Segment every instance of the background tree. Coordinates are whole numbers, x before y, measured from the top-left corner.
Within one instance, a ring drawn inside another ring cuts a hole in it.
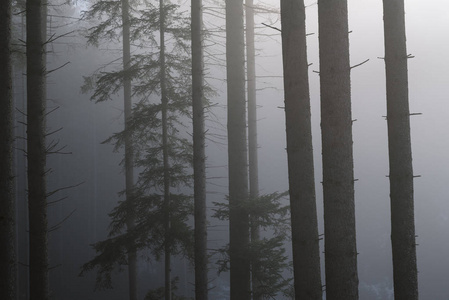
[[[125,189],[126,201],[132,201],[134,185],[133,150],[131,135],[128,129],[128,123],[131,117],[132,102],[131,93],[131,79],[128,74],[131,62],[130,43],[131,43],[130,32],[129,1],[127,0],[121,0],[122,20],[122,29],[123,65],[124,74],[123,83],[124,109],[125,129],[124,145],[125,157],[124,161],[125,175]],[[128,270],[129,292],[129,300],[137,300],[137,256],[136,251],[133,245],[130,245],[128,252]],[[133,205],[129,205],[130,211],[128,214],[127,228],[129,230],[133,228],[135,224],[134,216]]]
[[[314,172],[309,88],[305,20],[305,8],[303,0],[291,1],[281,0],[282,40],[286,125],[289,186],[291,217],[295,299],[322,299],[322,292],[320,266],[319,243],[316,206]]]
[[[394,0],[392,1],[383,1],[384,21],[385,56],[386,78],[389,162],[390,168],[389,176],[390,184],[391,218],[391,236],[393,260],[394,289],[395,299],[418,299],[418,281],[416,257],[415,227],[414,218],[413,175],[410,129],[410,117],[408,97],[407,52],[406,47],[404,0]]]
[[[195,244],[194,248],[195,280],[195,295],[196,299],[208,300],[208,264],[207,241],[206,197],[206,165],[205,148],[204,87],[203,47],[202,20],[202,0],[191,0],[191,40],[192,62],[192,110],[193,132],[193,157],[194,179],[194,214],[195,224],[194,231]]]
[[[245,22],[246,28],[245,32],[246,50],[247,97],[248,109],[248,156],[249,166],[248,170],[249,174],[249,197],[253,199],[257,199],[259,195],[258,162],[257,123],[256,81],[256,68],[255,61],[256,55],[255,51],[254,4],[253,0],[245,0]],[[254,300],[260,299],[254,291],[259,286],[258,279],[262,274],[260,274],[260,263],[254,260],[255,256],[252,256],[251,267],[251,273],[253,297]],[[251,226],[250,233],[251,242],[257,242],[260,238],[260,229],[254,226]],[[257,224],[257,220],[252,220],[251,223],[253,225]],[[251,220],[254,216],[250,216]]]
[[[249,244],[246,250],[252,261],[257,262],[258,272],[253,272],[253,276],[258,276],[253,280],[258,284],[252,287],[251,292],[253,298],[264,299],[277,299],[283,295],[288,297],[292,297],[291,288],[291,278],[286,276],[289,266],[284,245],[289,237],[289,233],[291,229],[289,225],[289,207],[282,204],[287,193],[276,193],[262,195],[256,198],[249,198],[245,201],[239,202],[239,208],[252,216],[250,226],[257,228],[264,232],[268,232],[269,234],[261,237],[257,240],[252,240]],[[219,269],[219,273],[230,270],[230,256],[229,245],[217,251],[221,254],[221,258],[217,262]],[[221,220],[229,220],[230,212],[230,204],[214,203],[217,207],[213,216]]]
[[[27,64],[27,148],[28,170],[28,194],[30,258],[29,262],[30,278],[30,299],[49,299],[48,278],[47,228],[47,214],[46,169],[45,118],[46,114],[45,83],[46,70],[45,63],[45,44],[42,28],[43,4],[41,0],[27,0],[26,5],[26,28],[27,38],[26,42]]]
[[[347,1],[318,0],[319,33],[320,83],[321,99],[321,122],[322,144],[324,206],[326,295],[328,300],[337,299],[358,299],[358,283],[354,196],[354,185],[353,164],[350,71],[349,54]]]
[[[86,78],[86,88],[94,87],[93,100],[102,101],[107,100],[121,89],[123,80],[127,77],[133,80],[133,94],[138,100],[133,109],[125,131],[113,135],[108,141],[114,142],[117,149],[123,147],[127,138],[132,138],[134,153],[134,164],[139,170],[139,175],[131,203],[122,202],[111,214],[112,220],[110,238],[95,245],[98,256],[83,266],[84,271],[99,267],[98,282],[100,286],[110,287],[110,273],[115,265],[121,265],[127,260],[123,258],[125,249],[134,243],[136,250],[150,250],[152,256],[159,260],[164,257],[165,280],[164,295],[165,299],[170,299],[173,295],[171,273],[171,256],[180,253],[179,244],[183,244],[183,253],[190,251],[192,233],[186,223],[191,212],[190,197],[180,192],[174,192],[175,187],[179,191],[189,186],[191,177],[186,170],[192,161],[191,144],[179,132],[183,125],[181,118],[189,118],[191,103],[185,99],[191,99],[191,77],[189,48],[187,43],[190,37],[186,18],[175,10],[179,7],[166,1],[159,1],[157,5],[149,5],[143,10],[135,12],[139,15],[133,19],[135,25],[131,34],[135,38],[139,38],[142,48],[157,49],[157,51],[137,51],[131,58],[130,67],[126,70],[102,72]],[[128,228],[128,232],[122,233],[123,226],[130,211],[136,214],[135,221],[135,228]],[[112,252],[107,248],[115,248]],[[142,36],[143,31],[148,35]]]
[[[230,278],[231,300],[241,300],[250,299],[250,264],[247,251],[249,240],[249,217],[247,212],[243,210],[239,204],[248,198],[248,186],[246,116],[245,85],[245,60],[243,14],[243,0],[226,0],[226,55],[228,114],[227,124],[228,136],[228,157],[229,179],[229,228]]]
[[[13,165],[13,104],[12,81],[11,33],[11,1],[7,0],[0,3],[0,40],[0,65],[2,66],[0,70],[0,110],[2,114],[0,121],[0,162],[0,265],[2,266],[0,270],[0,298],[7,300],[15,300],[17,295],[17,287],[16,283],[17,275],[16,242],[16,219]]]

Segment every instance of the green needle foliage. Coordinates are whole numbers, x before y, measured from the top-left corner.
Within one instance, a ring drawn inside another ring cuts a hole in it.
[[[259,240],[251,242],[246,250],[246,258],[251,261],[253,267],[261,271],[253,274],[253,276],[258,276],[257,280],[260,284],[252,290],[253,295],[265,299],[275,299],[278,294],[288,294],[291,283],[291,278],[284,278],[285,271],[290,271],[290,266],[287,260],[288,258],[285,252],[284,244],[289,238],[289,207],[282,204],[281,201],[289,192],[280,193],[276,192],[275,193],[263,195],[256,198],[250,198],[240,203],[238,208],[242,208],[250,215],[255,217],[250,220],[257,223],[250,226],[257,225],[263,231],[267,232],[267,237],[264,237]],[[229,244],[223,248],[218,250],[220,257],[217,261],[219,269],[219,273],[229,270]],[[223,220],[229,220],[229,204],[225,203],[213,203],[218,207],[215,211],[214,217]]]
[[[134,165],[139,174],[131,200],[119,202],[118,206],[110,213],[111,221],[109,238],[92,245],[98,255],[83,266],[82,272],[97,269],[97,288],[112,288],[111,272],[127,264],[127,249],[134,249],[157,260],[164,256],[165,246],[169,246],[171,255],[185,255],[191,259],[193,246],[193,231],[187,223],[193,211],[192,197],[182,192],[190,191],[191,183],[192,144],[181,132],[186,129],[185,122],[190,122],[191,112],[190,36],[188,20],[179,11],[179,6],[167,2],[164,6],[166,43],[165,61],[163,65],[160,58],[159,31],[160,8],[146,2],[144,10],[131,9],[131,42],[135,48],[131,57],[130,68],[125,71],[121,68],[114,69],[114,62],[86,77],[83,92],[93,91],[91,100],[100,102],[112,99],[122,88],[125,77],[132,80],[134,103],[130,120],[127,124],[127,130],[114,134],[104,142],[113,143],[117,152],[124,147],[126,134],[132,137],[134,156]],[[99,1],[93,5],[91,10],[85,13],[84,18],[90,20],[97,18],[102,21],[88,30],[88,42],[95,45],[102,39],[112,42],[120,39],[121,22],[120,1]],[[161,84],[163,80],[165,85],[167,120],[166,124],[162,123]],[[167,207],[164,197],[164,186],[167,173],[170,181],[170,201]],[[166,145],[162,143],[162,126],[167,126],[168,137]],[[131,216],[135,221],[135,226],[130,229],[125,228],[127,221]],[[170,215],[170,226],[167,235],[166,216]],[[164,152],[168,154],[168,169],[164,163]],[[153,295],[146,299],[159,299]]]

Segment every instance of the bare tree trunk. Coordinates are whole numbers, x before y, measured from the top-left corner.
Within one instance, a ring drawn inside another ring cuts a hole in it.
[[[351,106],[350,75],[348,29],[347,1],[319,0],[318,4],[321,96],[321,118],[324,204],[325,238],[326,294],[327,300],[340,299],[350,300],[358,298],[358,281],[354,197],[353,152]]]
[[[12,69],[10,45],[11,39],[11,1],[7,0],[0,3],[0,45],[0,85],[0,111],[2,115],[0,119],[0,208],[0,266],[0,299],[11,300],[17,299],[17,270],[16,247],[16,223],[15,196],[13,166],[13,104],[12,81]]]
[[[248,111],[248,141],[249,177],[249,197],[252,199],[256,199],[259,195],[258,164],[257,122],[256,82],[255,51],[255,44],[254,37],[255,33],[254,28],[254,5],[253,0],[245,0],[246,34],[247,87]],[[257,291],[257,290],[260,285],[258,278],[260,278],[260,263],[253,258],[251,262],[252,295],[254,300],[262,299]],[[260,230],[256,223],[257,221],[254,216],[250,216],[251,220],[250,236],[253,243],[260,239]]]
[[[305,9],[303,0],[290,1],[286,0],[281,0],[282,42],[283,56],[286,126],[288,163],[292,237],[295,299],[322,299],[322,291],[320,269],[320,262],[314,172],[311,124],[311,118],[306,41],[305,18]]]
[[[23,264],[18,265],[18,300],[29,300],[29,241],[28,230],[29,226],[27,192],[27,168],[26,147],[27,143],[25,138],[26,134],[26,66],[24,62],[15,70],[16,76],[20,76],[12,86],[17,89],[17,93],[21,97],[14,97],[15,101],[15,107],[17,108],[15,124],[16,130],[15,136],[20,138],[15,140],[16,169],[15,173],[17,210],[17,231],[18,249],[17,260]],[[25,21],[25,17],[22,13],[21,20],[21,39],[25,40],[25,34],[26,28]]]
[[[386,74],[387,108],[388,140],[389,148],[391,215],[391,232],[395,299],[405,299],[409,300],[418,299],[418,287],[415,234],[413,185],[413,176],[408,94],[408,80],[404,6],[404,0],[389,0],[383,1],[384,17],[385,53]]]
[[[165,232],[165,289],[165,300],[171,300],[171,255],[170,234],[170,206],[171,202],[170,197],[170,184],[168,142],[168,120],[167,116],[168,110],[168,102],[166,86],[166,73],[165,50],[165,15],[164,0],[159,0],[160,22],[160,82],[161,92],[162,114],[162,137],[164,180],[164,200],[165,222],[164,228]]]
[[[44,300],[49,298],[48,279],[47,227],[46,174],[45,115],[45,71],[45,51],[44,38],[42,32],[42,11],[43,4],[41,0],[27,0],[26,5],[27,13],[26,17],[27,37],[26,49],[27,55],[27,148],[28,170],[28,192],[30,255],[30,300]]]
[[[227,77],[228,117],[227,125],[228,135],[229,192],[229,202],[230,214],[229,218],[230,236],[230,288],[231,300],[243,300],[251,298],[250,287],[250,263],[247,251],[249,243],[249,215],[241,206],[242,202],[248,199],[248,167],[247,150],[246,117],[245,86],[245,64],[243,10],[243,0],[226,0],[226,55]]]
[[[193,116],[193,145],[194,189],[194,208],[195,230],[194,228],[195,244],[194,253],[195,259],[195,298],[199,300],[208,300],[208,268],[207,245],[206,194],[205,137],[204,112],[204,97],[203,84],[204,86],[203,63],[202,20],[202,0],[191,0],[191,26],[192,48],[192,94]]]
[[[129,0],[122,0],[122,20],[123,34],[122,38],[123,48],[123,68],[125,73],[124,82],[124,108],[125,130],[125,189],[126,201],[131,202],[133,201],[134,172],[133,167],[133,150],[131,134],[129,131],[128,124],[131,117],[132,102],[131,95],[131,79],[126,73],[130,66],[130,33],[129,10]],[[129,300],[137,300],[137,263],[136,250],[133,246],[128,249],[128,271],[129,293]],[[131,230],[135,226],[134,209],[133,205],[131,203],[128,214],[127,221],[127,230]]]

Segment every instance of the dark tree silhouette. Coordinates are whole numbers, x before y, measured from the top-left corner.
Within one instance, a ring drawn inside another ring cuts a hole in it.
[[[358,299],[358,284],[354,194],[354,189],[351,104],[350,77],[347,1],[319,0],[318,5],[319,29],[319,51],[320,63],[321,117],[323,176],[325,238],[325,252],[326,296],[328,300],[339,299]]]
[[[253,199],[258,198],[259,194],[258,163],[257,121],[256,83],[256,66],[255,62],[256,58],[255,43],[254,5],[253,0],[245,0],[245,14],[246,28],[245,32],[246,50],[246,64],[247,86],[248,118],[248,158],[249,166],[248,170],[249,174],[249,197]],[[255,256],[251,256],[251,263],[252,294],[254,300],[262,299],[257,290],[260,285],[259,278],[262,276],[260,262],[256,261]],[[253,225],[257,224],[257,220],[253,220],[254,216],[250,216],[251,221],[250,234],[251,243],[257,243],[260,239],[260,228]]]
[[[413,174],[410,129],[410,118],[408,96],[407,56],[405,27],[404,0],[389,0],[383,1],[384,21],[385,55],[386,77],[387,105],[388,141],[390,173],[389,171],[391,208],[391,234],[393,261],[394,289],[395,299],[418,299],[418,289],[415,234],[413,186]]]
[[[294,276],[295,299],[322,299],[322,294],[320,268],[319,245],[316,204],[313,157],[310,104],[307,60],[304,1],[300,0],[293,1],[281,0],[282,43],[284,76],[286,127],[290,201]]]
[[[226,53],[228,121],[227,119],[228,142],[229,186],[229,225],[230,237],[229,241],[230,265],[230,278],[231,300],[241,300],[250,299],[250,263],[247,253],[249,241],[249,217],[247,212],[242,209],[240,203],[248,199],[248,171],[247,148],[246,119],[245,82],[245,59],[243,13],[243,0],[226,0]]]
[[[13,166],[13,104],[12,81],[11,44],[11,1],[7,0],[0,3],[0,66],[0,110],[1,113],[0,124],[0,211],[0,298],[7,300],[15,300],[17,295],[16,286],[17,269],[16,250],[15,196]]]
[[[202,29],[202,0],[191,0],[191,36],[192,66],[192,91],[193,135],[193,157],[194,179],[194,218],[195,222],[194,233],[195,244],[194,249],[195,279],[195,295],[196,299],[208,300],[208,264],[207,241],[206,197],[206,161],[205,152],[204,97],[204,79]]]
[[[29,245],[30,299],[45,300],[49,298],[48,275],[47,230],[47,202],[46,179],[46,168],[45,119],[46,114],[45,83],[46,72],[45,61],[45,42],[42,28],[43,22],[43,2],[39,0],[27,0],[26,5],[26,24],[27,82],[27,149],[28,171],[28,199],[29,221]]]
[[[131,94],[132,90],[131,83],[131,79],[128,73],[131,63],[130,45],[131,41],[130,36],[130,27],[129,4],[129,0],[121,0],[122,10],[122,39],[123,61],[123,69],[124,73],[123,84],[124,106],[124,117],[125,121],[124,138],[125,157],[124,161],[125,177],[125,189],[126,201],[132,201],[133,197],[134,183],[133,152],[132,139],[128,123],[130,122],[132,110],[132,101]],[[129,245],[128,252],[128,269],[129,299],[131,300],[137,300],[137,254],[134,245]],[[130,231],[135,225],[135,215],[133,206],[132,204],[128,206],[130,210],[128,213],[127,228]]]

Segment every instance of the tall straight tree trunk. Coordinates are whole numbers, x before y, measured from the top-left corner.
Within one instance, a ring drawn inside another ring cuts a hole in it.
[[[229,205],[230,213],[229,217],[230,237],[230,290],[231,300],[245,300],[251,298],[250,287],[250,263],[248,255],[249,237],[249,217],[247,211],[241,207],[242,203],[248,199],[248,167],[247,150],[246,117],[245,86],[245,60],[243,14],[243,0],[226,0],[226,52],[228,112],[227,119],[229,179]]]
[[[259,195],[258,165],[257,122],[256,82],[255,51],[255,44],[254,37],[255,33],[254,26],[254,5],[253,0],[245,0],[246,34],[246,48],[247,88],[248,110],[248,141],[249,177],[249,197],[252,199],[256,199]],[[260,264],[261,263],[252,258],[251,264],[252,294],[254,300],[262,299],[257,291],[257,290],[260,285],[259,279],[261,275]],[[260,230],[257,225],[257,221],[254,216],[250,216],[251,220],[250,236],[253,243],[260,239]]]
[[[15,196],[13,166],[13,102],[12,83],[11,42],[11,1],[7,0],[0,3],[0,40],[0,82],[0,112],[1,112],[0,125],[0,212],[0,299],[11,300],[17,300],[17,270],[16,247],[16,223]]]
[[[418,287],[415,234],[413,185],[413,176],[408,94],[407,56],[405,27],[404,0],[383,0],[384,18],[385,55],[386,73],[387,108],[388,142],[389,148],[391,215],[391,232],[395,299],[405,299],[409,300],[418,299]]]
[[[326,296],[328,300],[341,299],[349,300],[358,298],[358,284],[354,192],[351,103],[348,27],[347,1],[318,0],[319,32],[320,77],[321,89],[321,119],[324,205]]]
[[[170,195],[170,181],[168,149],[168,120],[167,116],[168,110],[168,102],[166,86],[166,73],[165,50],[165,15],[164,0],[159,0],[160,20],[160,62],[160,84],[161,92],[162,114],[162,137],[164,180],[164,200],[165,222],[164,228],[165,232],[165,289],[165,300],[171,300],[171,255],[170,234],[170,202],[171,204]]]
[[[130,67],[130,33],[129,10],[129,0],[122,0],[122,20],[123,34],[122,38],[123,54],[123,68],[125,73],[124,82],[124,108],[125,130],[125,189],[126,201],[131,202],[133,201],[133,187],[134,183],[133,168],[133,149],[131,135],[128,124],[131,117],[132,102],[131,97],[131,81],[127,73]],[[134,247],[130,247],[128,250],[128,271],[129,293],[129,300],[137,300],[137,262],[136,251]],[[134,211],[133,205],[131,203],[128,214],[127,223],[127,230],[131,230],[135,226]]]
[[[28,220],[27,181],[27,159],[25,154],[27,142],[25,138],[15,139],[16,170],[15,172],[16,190],[17,214],[17,258],[18,262],[24,263],[18,265],[18,300],[29,300],[29,251]],[[16,113],[15,127],[16,129],[15,136],[20,137],[26,137],[26,131],[26,66],[23,62],[15,71],[16,76],[19,76],[19,79],[15,79],[13,86],[18,91],[14,94],[21,96],[13,97],[15,101],[14,105],[19,109]],[[22,14],[20,27],[21,29],[21,39],[25,40],[25,33],[26,29],[25,20],[26,15]]]
[[[194,189],[194,214],[195,226],[194,231],[195,241],[194,252],[195,274],[195,298],[199,300],[208,300],[208,268],[207,245],[206,194],[205,137],[204,108],[203,104],[204,98],[204,93],[203,89],[204,81],[203,68],[202,17],[202,0],[191,0],[191,24],[192,70],[192,88],[193,122],[193,145]]]
[[[43,4],[41,0],[26,0],[26,16],[27,40],[26,44],[27,62],[27,148],[28,170],[28,193],[30,260],[29,258],[30,281],[30,300],[44,300],[49,298],[48,279],[47,227],[47,214],[46,169],[45,120],[45,71],[45,49],[42,31],[42,11]]]
[[[284,81],[287,147],[292,237],[295,299],[322,299],[322,291],[320,269],[320,259],[315,190],[310,104],[305,22],[305,8],[303,0],[281,0],[282,47],[283,51]]]

